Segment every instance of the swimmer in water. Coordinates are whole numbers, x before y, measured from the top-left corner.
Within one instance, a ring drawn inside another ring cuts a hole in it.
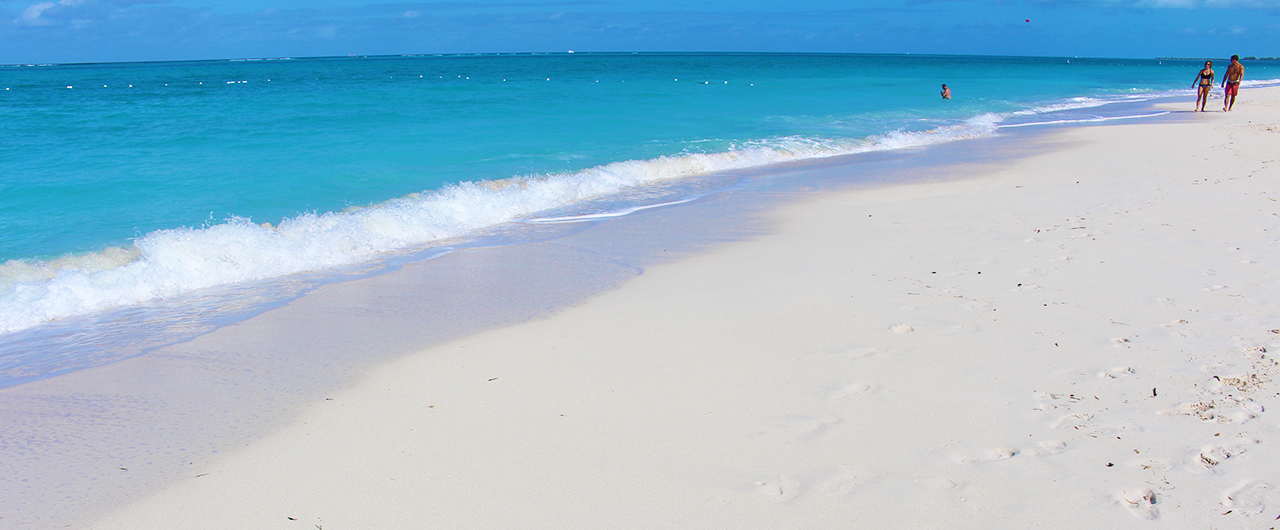
[[[941,84],[942,89],[940,93],[942,98],[947,100],[951,99],[951,92],[949,88],[948,88],[946,84]]]

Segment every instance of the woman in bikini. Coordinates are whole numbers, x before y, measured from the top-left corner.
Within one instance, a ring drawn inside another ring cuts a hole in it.
[[[1198,87],[1197,111],[1204,112],[1207,101],[1215,79],[1215,74],[1212,68],[1212,61],[1206,61],[1205,66],[1199,73],[1196,80]]]

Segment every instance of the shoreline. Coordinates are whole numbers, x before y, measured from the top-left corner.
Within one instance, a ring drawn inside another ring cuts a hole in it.
[[[958,373],[995,378],[996,366],[1014,366],[1012,373],[1036,376],[1037,362],[982,353],[982,343],[1014,337],[1025,350],[1046,351],[1004,324],[966,324],[980,309],[1016,306],[1009,294],[975,282],[968,269],[982,267],[989,277],[1021,275],[996,259],[975,257],[951,223],[968,215],[944,216],[945,209],[974,213],[941,200],[950,197],[997,199],[992,205],[1016,205],[1022,194],[997,185],[1025,179],[1047,190],[1060,185],[1063,152],[1087,148],[1108,130],[1205,125],[1189,121],[1158,126],[1125,124],[1065,129],[1042,135],[1015,149],[1042,150],[1001,162],[932,167],[953,177],[802,195],[792,192],[754,203],[758,210],[706,228],[671,259],[654,252],[638,271],[604,240],[578,254],[592,266],[611,260],[618,265],[565,307],[537,309],[478,334],[436,339],[444,344],[415,353],[412,344],[350,344],[354,348],[383,356],[398,346],[408,354],[398,360],[378,360],[358,382],[318,403],[303,397],[309,384],[335,384],[320,380],[294,382],[294,403],[276,404],[285,416],[302,415],[284,427],[258,426],[266,435],[244,448],[190,463],[205,475],[169,483],[158,494],[99,520],[93,527],[134,527],[162,521],[183,527],[268,526],[277,524],[272,510],[284,504],[297,513],[278,517],[280,525],[320,521],[333,527],[418,524],[428,516],[456,515],[455,524],[546,525],[587,513],[599,524],[622,522],[658,527],[658,521],[719,523],[732,518],[749,527],[800,516],[795,505],[815,510],[813,525],[860,512],[872,515],[851,520],[891,524],[875,517],[901,516],[926,497],[941,501],[946,491],[972,493],[985,487],[992,474],[1028,481],[1019,471],[1067,466],[1061,460],[1099,453],[1072,440],[1014,440],[1004,432],[981,433],[955,418],[940,420],[944,430],[969,436],[958,450],[928,446],[929,430],[894,412],[913,411],[932,415],[964,405],[972,423],[987,426],[1000,410],[978,396],[985,386],[960,386],[947,378]],[[808,279],[850,279],[823,265],[848,260],[865,269],[914,274],[925,256],[963,293],[961,304],[986,303],[984,307],[943,307],[952,293],[930,293],[931,303],[908,302],[925,293],[903,293],[892,281],[852,278],[857,293],[876,293],[873,302],[890,305],[853,309],[841,306],[828,290],[806,287]],[[373,278],[332,289],[345,292],[349,304],[329,308],[333,322],[370,317],[372,323],[408,306]],[[249,320],[219,335],[252,338],[287,329],[313,329],[280,315]],[[986,219],[977,227],[982,248],[997,256],[1013,253],[1005,226]],[[932,470],[968,465],[967,470],[925,478],[915,485],[903,483],[899,472],[922,470],[907,455],[928,457]],[[952,340],[989,374],[933,351]],[[422,472],[394,488],[369,473],[413,468]],[[170,349],[169,361],[199,352],[217,338],[203,338]],[[393,453],[415,447],[436,455],[430,470]],[[859,464],[833,443],[838,439],[879,459],[875,465]],[[342,332],[329,335],[274,340],[331,348]],[[855,434],[862,427],[901,441],[900,447],[885,447]],[[1079,406],[1006,391],[1009,402],[1048,403],[1059,409]],[[1049,178],[1023,169],[1029,162],[1057,156]],[[943,509],[939,519],[912,521],[919,524],[957,522],[963,503]],[[409,501],[410,497],[436,501],[399,514],[389,503]],[[668,212],[611,225],[622,234]],[[1097,380],[1146,379],[1150,373],[1138,368]],[[426,426],[438,421],[439,432],[410,434],[397,427],[412,424]],[[864,257],[831,242],[851,239],[876,257]],[[1261,445],[1230,456],[1238,462],[1265,454]],[[1119,324],[1098,325],[1076,311],[1066,311],[1092,331]],[[325,313],[304,297],[296,315]],[[113,370],[144,374],[151,359]],[[207,378],[209,365],[194,363],[186,375]],[[1097,199],[1068,189],[1075,206]],[[983,491],[994,507],[1009,491]],[[994,466],[1031,460],[1039,452],[1037,463],[1000,470]],[[871,212],[867,222],[844,211],[854,207]],[[823,222],[859,227],[851,233],[823,226]],[[925,370],[911,365],[924,359],[944,366]],[[367,369],[357,361],[342,372],[354,375]],[[1107,339],[1092,338],[1109,348],[1132,349]],[[1047,358],[1038,360],[1064,370],[1070,363]],[[456,481],[446,480],[446,469],[469,475]],[[244,509],[221,514],[231,498]],[[567,426],[559,423],[551,409],[564,409]],[[1148,309],[1124,306],[1116,312],[1139,314]],[[463,345],[473,350],[483,344],[482,354],[460,354]],[[958,239],[937,241],[931,231],[952,235]],[[916,239],[937,243],[943,249],[918,246]],[[915,238],[877,238],[906,231]],[[334,469],[335,453],[351,461]],[[422,415],[447,410],[451,413],[444,419]],[[510,502],[500,513],[477,513]],[[1056,507],[1059,517],[1080,507]],[[223,358],[222,370],[233,371],[235,363]],[[1137,194],[1144,183],[1123,182]],[[1251,88],[1246,94],[1260,99],[1265,91]],[[569,248],[558,240],[548,240],[545,246]],[[307,445],[322,437],[335,445]],[[692,409],[712,408],[710,419]],[[1091,289],[1080,296],[1107,298]],[[1076,239],[1063,238],[1054,242],[1070,246]],[[274,370],[289,372],[282,358]],[[356,511],[355,503],[380,513]],[[426,410],[404,408],[413,403],[427,406]],[[595,352],[621,352],[607,359]],[[909,311],[894,304],[919,304]],[[355,493],[347,481],[368,491]],[[386,323],[389,334],[404,332]],[[1099,271],[1074,272],[1088,278]],[[705,306],[706,297],[724,298]],[[744,356],[725,349],[734,344]],[[1273,102],[1277,89],[1265,89]],[[1117,367],[1089,366],[1103,372]],[[1274,455],[1262,462],[1275,467]],[[912,393],[913,386],[934,388]],[[1075,485],[1086,479],[1072,476]]]
[[[235,216],[183,235],[184,228],[173,226],[146,231],[134,243],[50,259],[22,258],[6,262],[8,279],[49,276],[32,292],[44,293],[28,301],[8,296],[1,305],[0,325],[11,345],[0,347],[0,357],[16,356],[19,361],[0,367],[0,371],[24,374],[26,381],[119,359],[162,344],[184,341],[182,329],[194,326],[209,328],[250,316],[262,308],[280,304],[312,287],[403,261],[405,255],[422,254],[455,240],[465,243],[524,220],[521,214],[493,225],[470,226],[466,215],[456,218],[457,225],[419,218],[419,210],[404,211],[405,201],[443,199],[427,210],[446,212],[491,210],[495,204],[453,204],[451,186],[394,197],[384,197],[348,211],[329,210],[319,218],[335,217],[344,232],[355,241],[396,239],[403,235],[364,231],[359,225],[383,225],[397,217],[406,216],[436,232],[435,238],[402,245],[372,245],[381,252],[365,255],[352,262],[327,239],[310,240],[306,232],[330,229],[314,225],[306,214],[287,216],[275,225],[258,225]],[[985,137],[1005,128],[1136,118],[1121,110],[1148,107],[1151,101],[1172,97],[1168,91],[1140,94],[1079,96],[1041,101],[1042,105],[1016,110],[984,112],[975,110],[943,119],[923,130],[880,127],[865,136],[802,138],[799,146],[784,136],[747,149],[618,160],[562,173],[542,175],[554,187],[568,183],[552,181],[619,172],[627,179],[642,173],[694,169],[710,173],[698,177],[650,180],[640,176],[638,199],[625,190],[542,210],[572,212],[611,201],[644,205],[648,191],[686,180],[685,187],[701,187],[704,177],[737,172],[769,172],[795,161],[839,165],[831,160],[879,151],[893,152]],[[84,333],[98,336],[145,335],[148,339],[109,339],[93,345],[102,355],[81,355],[65,343]],[[520,176],[499,179],[459,182],[459,189],[474,187],[496,192],[527,183]],[[23,350],[51,350],[59,357],[86,359],[51,368],[39,357],[23,359]],[[204,277],[176,264],[202,252],[210,253]],[[212,315],[199,305],[241,306],[259,304],[237,313]],[[249,241],[241,253],[228,251],[224,237]],[[484,199],[502,204],[513,199],[507,194],[490,194]],[[196,238],[184,249],[175,248],[174,236]],[[74,263],[94,262],[83,279]],[[167,272],[156,279],[142,274],[156,266]],[[0,386],[20,385],[24,378],[0,380]],[[293,261],[290,255],[309,256],[317,262]],[[520,203],[543,193],[517,194]],[[324,250],[314,257],[307,247],[318,245]],[[218,260],[234,262],[236,267],[217,267]],[[135,330],[130,319],[150,323]],[[1059,120],[1046,122],[1026,121],[1037,117]],[[118,320],[126,322],[119,326],[101,324]],[[74,280],[59,277],[69,269]],[[608,177],[606,187],[621,184]],[[138,245],[152,249],[143,256]]]
[[[537,225],[538,239],[514,244],[465,248],[436,259],[402,264],[402,269],[353,281],[326,284],[275,309],[142,355],[0,390],[0,455],[0,488],[9,500],[2,520],[31,523],[82,519],[78,514],[95,514],[189,477],[191,466],[206,466],[224,453],[266,436],[292,420],[310,404],[348,386],[365,370],[431,345],[549,315],[617,287],[653,265],[688,257],[729,242],[750,239],[771,231],[766,212],[796,198],[836,189],[885,186],[895,179],[942,178],[959,162],[984,165],[1035,146],[1000,137],[905,152],[868,153],[835,159],[801,161],[737,174],[734,178],[757,180],[750,189],[715,193],[690,204],[654,209],[600,222]],[[847,178],[848,171],[879,174],[879,179]]]

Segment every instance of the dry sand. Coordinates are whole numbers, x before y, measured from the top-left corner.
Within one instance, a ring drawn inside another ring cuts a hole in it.
[[[548,318],[498,329],[414,354],[372,370],[356,385],[316,404],[290,425],[191,474],[192,478],[92,522],[91,528],[1139,528],[1269,528],[1280,524],[1280,351],[1280,88],[1245,90],[1233,113],[1188,114],[1175,124],[1129,124],[1066,129],[1048,136],[1053,149],[968,178],[829,194],[781,207],[775,233],[651,268],[622,286]]]

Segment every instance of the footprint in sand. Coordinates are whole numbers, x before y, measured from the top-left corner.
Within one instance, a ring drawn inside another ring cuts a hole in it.
[[[1106,371],[1101,372],[1097,375],[1104,379],[1112,379],[1132,375],[1135,371],[1129,367],[1116,367]]]
[[[1250,438],[1241,438],[1219,445],[1209,445],[1202,447],[1200,451],[1192,457],[1192,461],[1200,466],[1204,469],[1209,470],[1231,458],[1247,452],[1247,446],[1258,443],[1258,441]]]
[[[1183,404],[1174,409],[1163,410],[1158,413],[1169,415],[1183,414],[1193,416],[1206,423],[1243,424],[1257,417],[1255,413],[1249,412],[1249,407],[1260,411],[1261,406],[1251,401],[1240,402],[1247,405],[1241,407],[1245,410],[1227,411],[1221,409],[1230,407],[1235,403],[1212,401],[1207,400],[1191,403]]]
[[[777,477],[779,478],[768,480],[762,480],[755,483],[757,493],[778,503],[784,503],[793,500],[800,494],[801,486],[799,482],[790,479],[786,477]]]
[[[1059,440],[1044,440],[1037,443],[1040,456],[1061,453],[1067,450],[1067,446],[1066,442]]]
[[[1088,424],[1093,418],[1093,414],[1089,413],[1077,413],[1064,416],[1060,418],[1051,425],[1051,428],[1058,429],[1077,429]]]
[[[1044,411],[1061,408],[1069,410],[1071,406],[1082,401],[1082,398],[1074,394],[1062,393],[1038,392],[1035,398],[1036,406],[1031,410]]]
[[[1239,402],[1239,404],[1243,411],[1256,417],[1257,414],[1260,414],[1265,411],[1265,407],[1261,404],[1256,402],[1251,399],[1246,399]]]
[[[851,383],[853,384],[844,385],[837,389],[828,393],[827,397],[832,400],[839,400],[864,395],[872,390],[872,386],[861,383]]]
[[[958,463],[969,464],[999,461],[1011,459],[1021,453],[1018,449],[1007,447],[1003,447],[989,450],[973,455],[959,455],[954,458]]]
[[[830,426],[842,422],[841,418],[829,415],[820,417],[816,417],[801,415],[791,415],[778,418],[773,425],[780,430],[791,434],[799,438],[808,439],[819,436]]]
[[[1271,489],[1270,485],[1264,482],[1244,481],[1236,486],[1224,491],[1220,503],[1225,507],[1229,508],[1228,512],[1245,516],[1251,516],[1261,514],[1266,508],[1266,502]]]
[[[1218,416],[1215,407],[1215,403],[1211,401],[1198,401],[1189,403],[1180,404],[1176,408],[1163,410],[1159,411],[1158,414],[1165,415],[1187,415],[1195,417],[1205,422],[1218,422]]]
[[[1030,276],[1043,276],[1047,274],[1045,272],[1034,268],[1025,268],[1027,269],[1022,269],[1017,272],[1023,275]]]
[[[887,350],[882,348],[872,347],[860,347],[856,348],[842,349],[834,354],[853,360],[861,359],[882,353]]]
[[[945,477],[927,477],[918,481],[919,484],[932,491],[944,491],[953,489],[957,487],[957,483],[953,480]]]
[[[1262,346],[1254,346],[1244,349],[1244,355],[1248,358],[1257,361],[1265,358],[1266,348]]]
[[[1261,357],[1253,364],[1254,371],[1242,374],[1221,376],[1216,374],[1206,384],[1198,401],[1183,403],[1174,408],[1158,411],[1164,415],[1189,415],[1208,423],[1244,423],[1257,417],[1265,411],[1265,407],[1254,400],[1251,396],[1260,392],[1272,381],[1272,375],[1264,362],[1272,360]],[[1257,353],[1259,357],[1265,354]]]
[[[876,474],[855,466],[846,464],[837,465],[839,471],[829,477],[818,489],[825,493],[843,497],[852,494],[859,488],[877,481]]]
[[[907,324],[903,323],[892,325],[889,329],[895,333],[904,334],[914,331],[913,327]]]
[[[948,334],[965,334],[979,332],[979,327],[969,324],[959,324],[945,328],[944,327],[944,332]]]
[[[1250,373],[1234,376],[1214,376],[1215,384],[1210,390],[1215,393],[1224,393],[1231,390],[1234,390],[1244,394],[1253,394],[1268,381],[1256,373]]]
[[[1134,461],[1129,464],[1145,470],[1166,471],[1174,469],[1177,466],[1173,463],[1154,459],[1145,459],[1147,460]],[[1174,489],[1166,479],[1160,487],[1161,490],[1167,490]]]
[[[1160,327],[1167,329],[1166,334],[1171,337],[1177,339],[1181,339],[1186,338],[1186,334],[1171,328],[1181,327],[1187,325],[1188,321],[1184,319],[1178,319],[1165,324],[1161,324]]]
[[[1021,453],[1020,451],[1014,448],[1003,447],[995,449],[982,453],[982,456],[986,458],[989,461],[996,461],[1009,459]]]
[[[1151,490],[1147,488],[1135,488],[1122,490],[1119,495],[1119,503],[1124,506],[1135,516],[1143,519],[1152,520],[1156,519],[1159,515],[1157,505],[1158,500],[1156,494]]]

